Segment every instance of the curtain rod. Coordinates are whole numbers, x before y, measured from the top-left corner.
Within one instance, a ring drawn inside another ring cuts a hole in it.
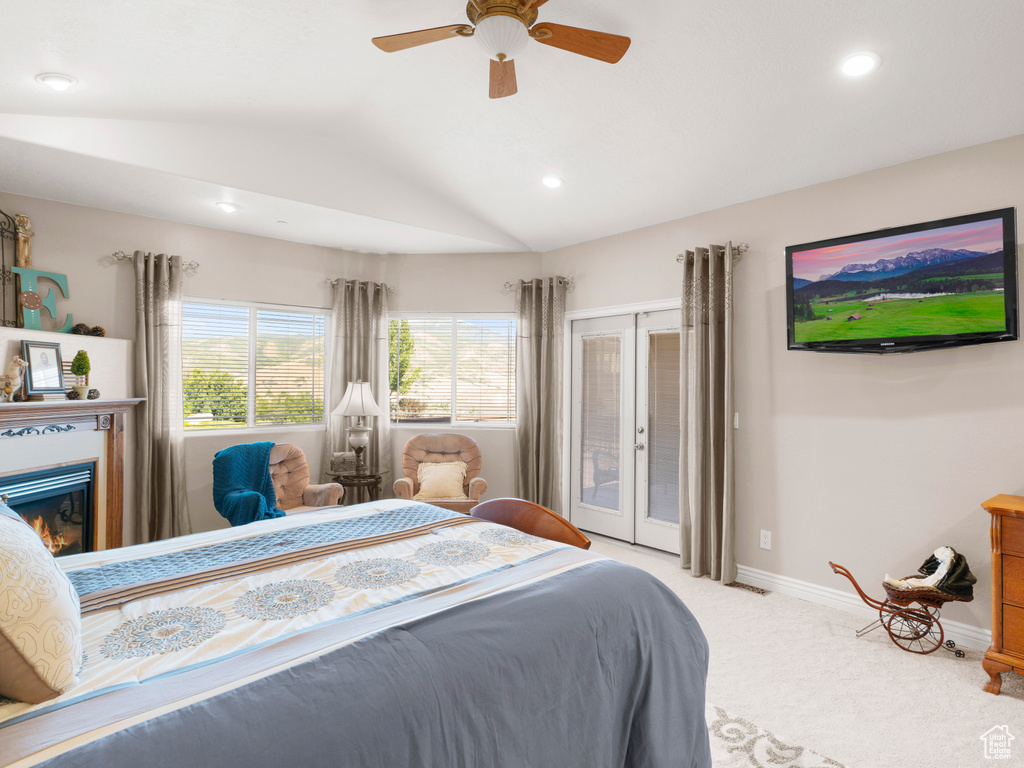
[[[126,254],[124,251],[117,251],[109,255],[102,257],[101,262],[106,268],[116,263],[126,262],[130,262],[134,260],[134,256]],[[182,271],[189,277],[194,276],[197,272],[200,265],[197,261],[193,260],[187,261],[182,260]]]
[[[566,292],[573,292],[576,286],[574,275],[569,275],[564,277],[558,275],[556,279],[563,281],[566,287]],[[506,281],[503,286],[501,293],[506,295],[513,292],[517,288],[517,284],[510,281]]]
[[[744,241],[733,246],[734,260],[737,264],[742,258],[742,257],[750,248],[749,244]],[[687,258],[686,252],[677,255],[676,258],[677,263],[683,263]],[[723,249],[723,251],[725,246],[717,245],[712,245],[711,247]]]
[[[317,284],[321,287],[331,287],[335,286],[346,278],[325,278]],[[388,295],[396,293],[395,286],[387,285],[386,287]]]

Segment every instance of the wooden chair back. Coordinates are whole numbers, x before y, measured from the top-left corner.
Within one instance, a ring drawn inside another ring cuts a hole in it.
[[[500,498],[482,502],[473,507],[470,516],[511,527],[523,532],[550,540],[568,544],[585,550],[590,548],[591,540],[567,520],[551,510],[530,501],[514,498]]]

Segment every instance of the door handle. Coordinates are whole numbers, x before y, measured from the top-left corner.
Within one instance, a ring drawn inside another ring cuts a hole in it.
[[[636,443],[634,446],[635,450],[637,450],[641,451],[645,449],[645,444],[643,443]]]

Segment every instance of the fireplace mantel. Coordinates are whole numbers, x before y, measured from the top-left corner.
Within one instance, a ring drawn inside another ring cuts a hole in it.
[[[0,404],[0,446],[14,439],[46,434],[50,435],[79,431],[106,431],[105,458],[107,495],[105,548],[113,548],[122,546],[124,494],[124,417],[142,398],[105,399],[103,400],[25,402]]]

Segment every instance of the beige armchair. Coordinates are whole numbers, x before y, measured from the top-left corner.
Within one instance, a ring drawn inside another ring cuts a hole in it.
[[[403,477],[394,482],[394,491],[397,498],[422,501],[455,511],[469,514],[487,488],[487,482],[479,476],[482,466],[482,458],[477,442],[465,435],[450,433],[437,434],[419,434],[409,440],[403,452]],[[436,483],[437,470],[420,470],[423,464],[448,465],[452,471],[462,478],[460,494],[457,481],[448,488],[450,492],[443,495],[434,495],[436,489],[444,486]],[[426,488],[421,488],[421,478],[426,474],[431,479]],[[463,477],[459,463],[464,463],[465,468]]]
[[[276,496],[277,507],[288,515],[340,505],[345,489],[339,483],[310,484],[310,473],[306,458],[302,450],[293,444],[275,444],[271,450],[269,460],[269,468]]]

